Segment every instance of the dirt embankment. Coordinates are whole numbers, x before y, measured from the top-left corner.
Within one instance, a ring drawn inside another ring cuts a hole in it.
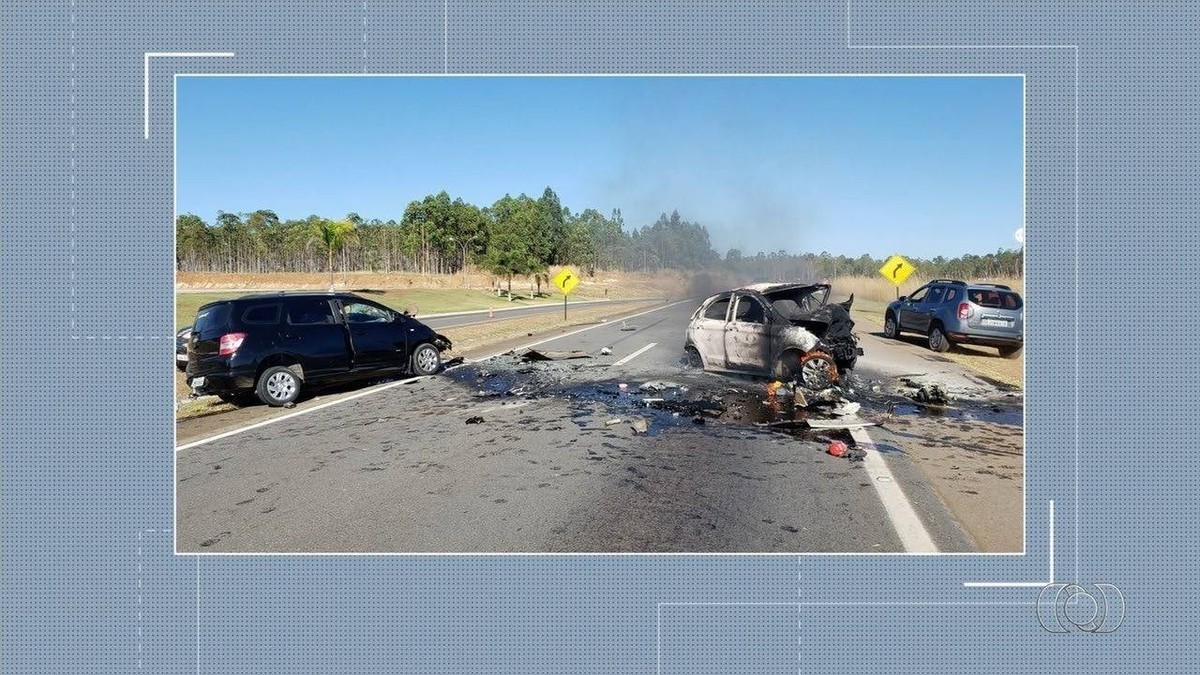
[[[650,298],[673,299],[697,296],[718,290],[719,280],[707,273],[685,273],[672,270],[652,273],[635,273],[615,271],[599,271],[593,276],[585,276],[572,293],[572,299],[632,299]],[[509,288],[507,279],[475,270],[463,275],[366,272],[334,273],[333,284],[337,290],[376,289],[384,290],[429,288],[434,289],[465,289],[490,291]],[[176,292],[307,290],[326,290],[330,284],[329,275],[310,273],[270,273],[258,274],[177,272]],[[514,295],[527,294],[538,286],[528,278],[514,278],[511,285]],[[542,293],[558,291],[551,285],[543,281]],[[551,278],[562,268],[553,266],[549,271]]]

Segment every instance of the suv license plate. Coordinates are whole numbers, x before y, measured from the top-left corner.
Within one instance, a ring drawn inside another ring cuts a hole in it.
[[[205,377],[201,376],[202,377],[197,377],[192,380],[191,384],[192,388],[199,388],[204,386],[205,382]]]
[[[982,319],[982,326],[997,327],[1007,327],[1010,325],[1008,321],[1000,319],[993,319],[986,318]]]

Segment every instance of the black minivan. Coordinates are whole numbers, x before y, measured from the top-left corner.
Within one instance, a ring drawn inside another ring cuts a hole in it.
[[[197,394],[214,394],[225,401],[240,404],[251,403],[255,397],[270,406],[282,406],[296,400],[302,388],[411,372],[418,375],[434,374],[441,368],[441,352],[451,349],[451,341],[406,313],[400,313],[352,293],[297,293],[254,294],[210,303],[199,307],[187,345],[187,382]]]

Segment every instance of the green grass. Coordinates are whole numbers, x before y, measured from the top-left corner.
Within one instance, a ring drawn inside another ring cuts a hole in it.
[[[556,294],[546,295],[535,300],[529,300],[527,295],[521,295],[518,289],[514,288],[515,299],[510,303],[506,299],[485,291],[454,289],[430,289],[390,290],[378,293],[359,293],[365,297],[400,311],[407,309],[419,316],[441,313],[536,305],[550,303],[561,303],[561,296]],[[191,324],[199,307],[209,302],[239,297],[251,292],[234,291],[230,292],[176,293],[176,330]]]

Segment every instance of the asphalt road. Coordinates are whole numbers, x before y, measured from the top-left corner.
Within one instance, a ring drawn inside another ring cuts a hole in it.
[[[177,449],[176,543],[178,552],[898,552],[971,551],[976,546],[904,448],[911,441],[876,427],[855,436],[869,461],[854,462],[825,453],[830,438],[797,425],[791,434],[765,425],[795,413],[765,403],[765,380],[704,373],[681,362],[682,333],[695,304],[686,301],[554,338],[537,349],[587,351],[594,358],[525,363],[513,356],[472,363],[437,376],[395,383],[348,400],[298,410],[261,426],[211,440],[185,443]],[[989,385],[944,359],[931,358],[912,347],[867,335],[854,382],[865,420],[881,415],[888,402],[888,385],[899,377],[920,374],[953,389],[986,395]],[[658,380],[672,384],[659,393],[639,391],[639,385]],[[644,397],[664,398],[667,409],[646,408]],[[718,419],[702,413],[718,399],[723,412]],[[645,419],[648,432],[636,434],[630,420]]]

